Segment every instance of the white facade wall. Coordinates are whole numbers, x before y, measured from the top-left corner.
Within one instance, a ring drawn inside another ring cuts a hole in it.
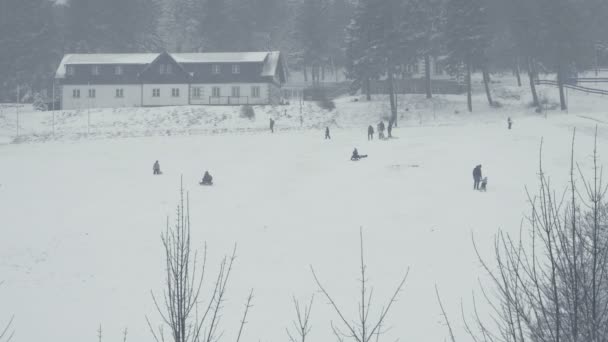
[[[67,110],[72,109],[101,108],[110,108],[152,106],[207,105],[242,105],[246,104],[261,105],[278,104],[281,97],[280,88],[274,84],[266,83],[228,83],[224,84],[147,84],[117,85],[62,85],[62,108]],[[238,98],[232,97],[232,87],[239,87],[241,94]],[[212,97],[214,87],[220,87],[220,98]],[[194,97],[194,88],[201,88],[200,98]],[[253,97],[253,87],[259,87],[259,97]],[[123,89],[123,97],[116,97],[116,89]],[[76,89],[80,90],[80,98],[73,97],[73,91]],[[160,89],[160,97],[153,96],[153,89]],[[172,89],[179,89],[179,96],[173,97]],[[95,97],[89,97],[89,89],[95,89]]]
[[[171,106],[188,105],[189,88],[189,84],[143,84],[143,92],[142,96],[143,100],[143,106]],[[154,97],[153,95],[153,89],[160,89],[160,97]],[[179,89],[179,96],[175,97],[172,94],[172,89]]]
[[[226,105],[230,104],[235,105],[243,104],[262,105],[270,104],[271,103],[268,83],[227,83],[223,84],[191,84],[191,96],[190,103],[194,105],[198,104],[202,105],[217,104]],[[239,87],[240,91],[240,98],[232,98],[232,87]],[[220,87],[220,98],[212,98],[214,87]],[[253,87],[260,87],[259,97],[253,97],[252,90]],[[201,89],[200,98],[194,97],[196,87]]]
[[[142,105],[141,100],[141,85],[62,85],[62,108],[67,110],[74,109],[99,108],[137,107]],[[73,90],[80,90],[80,98],[73,97]],[[116,89],[122,89],[123,97],[116,97]],[[95,97],[89,97],[89,89],[95,89]]]

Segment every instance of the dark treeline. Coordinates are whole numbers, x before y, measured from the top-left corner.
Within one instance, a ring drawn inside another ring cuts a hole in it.
[[[0,0],[0,101],[16,101],[18,92],[21,101],[30,101],[34,95],[49,89],[54,71],[63,54],[73,52],[159,52],[164,50],[178,52],[264,50],[271,49],[285,52],[291,70],[301,71],[305,80],[312,83],[331,79],[344,69],[354,89],[370,95],[370,81],[385,79],[392,94],[392,79],[407,76],[407,65],[423,60],[428,65],[437,58],[454,74],[462,75],[470,89],[470,72],[482,72],[489,104],[493,104],[490,83],[491,72],[513,70],[522,84],[530,85],[536,107],[539,101],[532,80],[540,73],[553,73],[560,84],[580,70],[593,68],[605,56],[597,47],[606,40],[605,34],[608,30],[608,2],[601,0],[161,0],[69,0],[65,3],[55,3],[50,0]],[[395,96],[390,96],[392,115],[396,115]],[[426,96],[432,97],[429,85]]]

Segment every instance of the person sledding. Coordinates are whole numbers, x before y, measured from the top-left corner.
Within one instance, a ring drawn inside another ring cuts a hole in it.
[[[361,155],[359,154],[357,149],[355,148],[353,152],[351,157],[351,161],[358,161],[363,158],[367,158],[367,155]]]
[[[162,174],[161,170],[160,169],[159,161],[157,159],[153,165],[153,173],[154,175],[158,175]]]
[[[200,181],[200,185],[203,185],[208,186],[213,185],[213,178],[209,173],[208,171],[205,171],[204,175],[201,182]]]

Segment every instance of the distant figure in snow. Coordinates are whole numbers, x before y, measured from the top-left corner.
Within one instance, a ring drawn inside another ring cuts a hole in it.
[[[274,133],[274,128],[275,122],[271,117],[270,119],[269,125],[270,127],[271,133]]]
[[[511,130],[512,128],[513,121],[512,120],[509,116],[508,119],[508,129]]]
[[[487,189],[487,177],[484,177],[481,182],[481,185],[479,190],[485,192]]]
[[[393,121],[391,120],[389,120],[389,123],[387,129],[388,136],[386,137],[391,138],[392,138],[392,133]]]
[[[209,173],[208,171],[205,171],[204,175],[202,179],[201,185],[213,185],[213,178]]]
[[[328,140],[326,139],[331,139],[329,127],[326,127],[325,134],[325,139]]]
[[[473,170],[474,186],[474,190],[479,190],[479,185],[482,178],[482,173],[481,169],[482,165],[477,165]]]
[[[367,158],[367,155],[359,155],[358,150],[355,148],[353,152],[351,157],[351,161],[357,161],[363,158]]]
[[[370,124],[368,127],[368,140],[373,140],[374,134],[374,130],[372,126]]]
[[[380,121],[380,122],[377,127],[378,131],[378,137],[380,140],[384,140],[385,138],[384,134],[385,126],[383,121]]]
[[[162,174],[160,168],[159,162],[157,159],[153,165],[153,173],[154,175],[158,175]]]

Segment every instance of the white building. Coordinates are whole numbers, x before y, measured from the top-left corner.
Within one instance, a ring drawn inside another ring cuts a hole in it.
[[[119,107],[194,105],[240,105],[249,104],[262,105],[279,103],[281,94],[280,89],[286,81],[286,69],[280,52],[242,52],[238,53],[120,54],[66,54],[58,67],[55,78],[60,88],[62,109]]]

